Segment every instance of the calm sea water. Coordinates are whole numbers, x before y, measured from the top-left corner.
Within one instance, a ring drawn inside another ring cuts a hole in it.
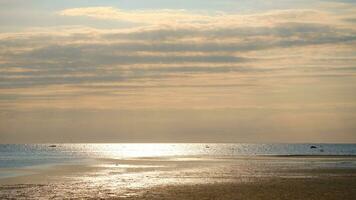
[[[224,156],[228,157],[241,156],[272,155],[356,155],[356,144],[159,144],[148,143],[144,144],[57,144],[56,147],[52,147],[48,144],[0,144],[0,168],[6,168],[27,167],[41,165],[47,165],[71,162],[79,162],[86,160],[100,158],[118,158],[151,157],[182,156],[213,156],[211,157]]]

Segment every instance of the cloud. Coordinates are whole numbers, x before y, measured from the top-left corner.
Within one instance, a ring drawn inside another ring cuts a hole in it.
[[[350,80],[354,75],[355,46],[356,38],[355,29],[340,16],[317,10],[283,10],[254,14],[241,15],[228,13],[209,13],[180,10],[158,10],[133,11],[104,7],[100,8],[83,8],[69,9],[59,12],[64,17],[88,17],[106,20],[122,20],[136,23],[136,27],[121,29],[99,29],[82,26],[42,27],[11,33],[0,33],[0,107],[38,108],[42,106],[68,108],[79,104],[82,108],[117,107],[118,102],[124,108],[159,106],[163,107],[216,106],[235,106],[239,104],[267,104],[279,98],[292,100],[293,95],[290,91],[303,91],[300,87],[315,83],[320,79]],[[262,94],[268,94],[272,100],[262,103],[253,98]],[[328,86],[326,80],[321,87]]]
[[[83,8],[76,8],[66,9],[59,12],[60,15],[65,16],[83,16],[101,19],[117,20],[128,21],[136,23],[144,23],[159,24],[170,23],[174,22],[177,23],[181,23],[193,21],[205,22],[210,19],[208,16],[191,13],[187,11],[183,10],[173,10],[165,9],[145,11],[146,10],[139,10],[127,11],[118,9],[111,7],[87,7]]]
[[[155,10],[124,10],[112,7],[83,7],[81,8],[72,8],[59,11],[58,14],[62,16],[73,17],[87,17],[105,20],[114,20],[132,22],[141,25],[173,25],[177,26],[188,25],[193,26],[198,25],[208,27],[212,25],[221,26],[228,24],[238,26],[261,26],[270,25],[274,23],[293,22],[302,22],[307,21],[311,22],[324,23],[328,20],[334,20],[331,13],[308,9],[288,10],[274,10],[263,13],[249,14],[236,14],[220,12],[210,12],[196,11],[163,9]]]
[[[5,34],[0,41],[0,45],[3,49],[1,66],[8,67],[27,68],[41,70],[51,70],[66,69],[72,71],[90,69],[98,69],[103,67],[116,66],[128,67],[132,65],[145,64],[157,65],[162,64],[185,64],[189,63],[202,64],[234,64],[259,62],[259,57],[247,56],[246,53],[273,49],[305,47],[316,45],[352,44],[356,38],[355,30],[343,27],[339,28],[327,25],[311,23],[283,23],[265,27],[215,27],[204,29],[197,29],[177,28],[173,29],[165,28],[136,29],[128,31],[113,30],[107,31],[89,29],[67,30],[69,32],[38,32],[31,32],[27,34]]]

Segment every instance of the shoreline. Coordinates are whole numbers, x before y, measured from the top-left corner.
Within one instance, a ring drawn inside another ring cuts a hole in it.
[[[19,177],[26,176],[37,175],[43,173],[55,173],[61,168],[77,168],[73,171],[80,171],[85,172],[85,170],[79,170],[78,167],[82,167],[84,169],[92,168],[94,165],[107,164],[111,164],[116,165],[120,162],[120,165],[126,164],[131,165],[136,165],[140,166],[140,163],[149,164],[156,163],[167,164],[184,162],[195,163],[217,163],[221,162],[246,161],[251,161],[288,159],[294,159],[298,161],[302,159],[312,160],[315,159],[320,160],[326,159],[331,161],[338,160],[342,160],[343,163],[348,162],[356,162],[356,155],[253,155],[229,156],[208,156],[200,155],[198,156],[172,156],[150,157],[145,157],[117,158],[98,158],[86,159],[86,158],[74,161],[59,162],[27,166],[22,167],[6,168],[0,168],[0,185],[4,182],[6,182],[2,179],[15,179]],[[7,175],[1,176],[1,174],[6,174],[4,173],[9,172],[12,174],[8,176]],[[68,170],[67,173],[71,175],[71,170]],[[15,175],[16,171],[19,175]]]
[[[43,168],[39,167],[26,168],[34,173],[15,177],[0,178],[0,199],[25,199],[30,198],[59,199],[68,198],[91,199],[95,198],[102,199],[127,199],[131,200],[158,199],[271,199],[279,199],[276,197],[290,197],[280,199],[321,199],[317,197],[326,193],[332,193],[323,199],[353,199],[356,195],[350,188],[356,188],[356,157],[283,157],[269,156],[229,158],[225,157],[189,157],[154,157],[123,159],[117,159],[111,158],[94,160],[83,163],[57,165]],[[300,193],[309,193],[309,197]]]
[[[68,198],[91,199],[124,200],[160,200],[167,199],[178,200],[183,199],[187,200],[206,199],[236,200],[240,199],[257,200],[257,199],[268,200],[273,199],[277,200],[281,199],[295,200],[299,199],[312,200],[337,200],[341,199],[346,200],[351,200],[356,198],[356,169],[350,170],[335,169],[328,172],[332,172],[333,176],[325,175],[316,171],[307,173],[317,175],[312,177],[295,178],[275,177],[254,178],[243,181],[233,180],[222,182],[194,183],[160,184],[152,187],[132,188],[119,188],[112,190],[99,187],[88,188],[84,183],[75,183],[72,185],[66,182],[58,184],[53,182],[12,184],[0,184],[0,198],[8,199],[46,198],[59,199]]]

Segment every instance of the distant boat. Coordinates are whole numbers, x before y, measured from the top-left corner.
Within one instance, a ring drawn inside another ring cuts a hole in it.
[[[317,147],[313,145],[309,147],[311,148],[309,149],[316,149]]]
[[[57,147],[57,145],[50,145],[48,146],[52,148]]]

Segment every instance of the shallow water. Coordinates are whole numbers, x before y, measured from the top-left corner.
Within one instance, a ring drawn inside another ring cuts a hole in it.
[[[52,147],[48,144],[0,144],[0,168],[29,167],[27,166],[46,165],[65,163],[81,162],[84,160],[102,158],[124,159],[138,157],[166,157],[171,156],[180,157],[184,156],[189,157],[195,157],[199,156],[210,157],[228,157],[245,156],[268,155],[356,155],[356,144],[204,144],[200,143],[190,144],[163,144],[143,143],[141,144],[56,144],[56,147]],[[310,148],[314,146],[317,148]]]

